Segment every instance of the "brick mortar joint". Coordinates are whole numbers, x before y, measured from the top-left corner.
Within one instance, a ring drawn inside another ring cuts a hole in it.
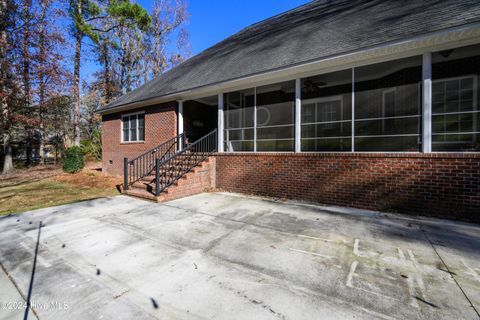
[[[334,153],[324,153],[304,152],[300,153],[288,152],[227,152],[223,153],[215,153],[212,157],[263,157],[267,156],[276,157],[300,157],[323,158],[330,158],[334,157],[341,158],[403,158],[426,159],[480,159],[480,153],[471,152],[465,153],[340,153],[342,152]]]

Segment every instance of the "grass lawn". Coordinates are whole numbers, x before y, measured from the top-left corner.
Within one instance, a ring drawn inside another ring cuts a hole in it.
[[[121,182],[121,178],[105,175],[91,168],[86,168],[81,172],[74,174],[64,174],[60,169],[56,168],[35,167],[30,169],[22,170],[18,170],[13,174],[9,176],[0,176],[0,215],[37,209],[71,203],[79,201],[111,196],[119,194],[116,187]]]
[[[48,179],[40,181],[29,182],[11,186],[0,187],[0,215],[3,215],[16,212],[20,212],[47,207],[70,203],[78,201],[110,196],[119,194],[116,189],[102,189],[85,186],[63,183]]]

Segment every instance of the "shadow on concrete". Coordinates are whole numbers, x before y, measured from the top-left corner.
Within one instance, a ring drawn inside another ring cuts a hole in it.
[[[36,245],[34,255],[32,270],[30,280],[28,291],[27,299],[27,306],[25,309],[24,318],[22,319],[26,320],[28,319],[29,311],[31,307],[31,298],[32,294],[35,275],[36,269],[37,259],[40,240],[42,224],[42,221],[39,222],[37,237]]]

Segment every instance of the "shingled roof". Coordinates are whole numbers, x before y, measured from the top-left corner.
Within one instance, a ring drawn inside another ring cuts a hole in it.
[[[315,1],[252,25],[229,37],[131,92],[120,97],[99,111],[103,111],[180,92],[262,73],[359,50],[388,42],[401,40],[424,34],[464,25],[480,21],[480,0],[344,0],[332,1],[321,0]]]

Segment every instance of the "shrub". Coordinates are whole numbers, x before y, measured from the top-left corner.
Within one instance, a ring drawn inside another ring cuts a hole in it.
[[[87,158],[87,160],[92,160],[96,161],[101,160],[102,152],[102,146],[101,133],[100,129],[96,128],[92,132],[89,139],[84,139],[86,140],[81,141],[81,147],[84,154]]]
[[[80,147],[76,146],[72,146],[74,147],[67,148],[64,155],[62,159],[62,167],[63,171],[70,173],[75,173],[80,171],[84,166],[84,156],[82,151]]]

